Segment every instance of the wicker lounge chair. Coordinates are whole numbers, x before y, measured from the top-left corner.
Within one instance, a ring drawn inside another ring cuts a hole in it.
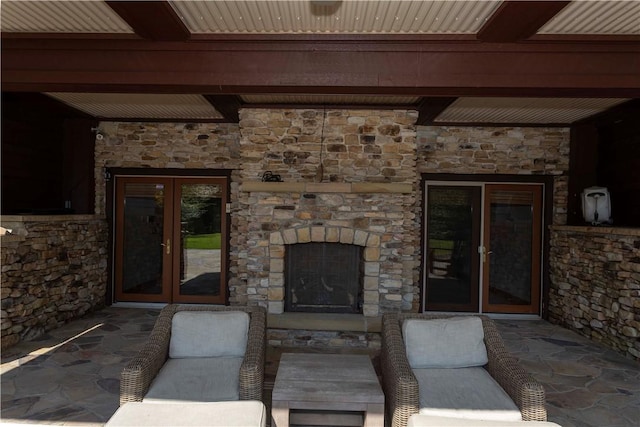
[[[392,427],[406,427],[409,419],[413,414],[421,413],[419,382],[410,365],[403,337],[403,323],[408,319],[430,320],[437,319],[459,319],[465,316],[453,316],[401,313],[391,313],[383,315],[381,360],[383,387],[386,399],[388,414]],[[476,316],[481,318],[481,329],[484,334],[484,347],[486,347],[486,364],[475,369],[484,369],[506,393],[505,398],[513,401],[516,415],[519,408],[522,421],[546,421],[545,396],[543,387],[538,383],[519,366],[516,359],[509,354],[498,332],[494,322],[486,316]],[[444,343],[427,343],[436,350]],[[435,382],[432,386],[436,389],[444,384]],[[460,408],[464,410],[466,402],[460,402]],[[467,382],[466,387],[471,386]]]
[[[229,313],[233,316],[249,316],[246,339],[246,348],[237,361],[231,361],[235,367],[230,369],[239,369],[239,376],[236,390],[232,390],[232,395],[219,399],[204,398],[203,401],[232,400],[262,400],[264,373],[266,329],[266,317],[264,309],[257,307],[232,307],[210,306],[169,305],[160,312],[149,338],[140,352],[124,369],[121,375],[120,396],[120,405],[130,402],[148,401],[150,387],[163,367],[171,362],[170,353],[176,351],[173,347],[177,338],[177,332],[172,345],[172,326],[175,314],[180,313],[177,318],[193,315],[188,313],[210,313],[209,318],[216,313]],[[218,339],[205,339],[193,345],[198,352],[203,347],[217,344],[211,341],[224,341],[229,339],[218,332]],[[236,378],[228,379],[219,381],[209,378],[209,384],[213,384],[217,387],[236,382]],[[189,398],[178,395],[169,398],[168,400],[200,400],[193,398],[194,390],[186,390],[185,395],[190,393]],[[173,392],[171,389],[167,393],[166,384],[160,399]],[[227,363],[234,357],[221,357],[223,363]],[[207,372],[211,375],[209,369],[200,376],[207,377]]]

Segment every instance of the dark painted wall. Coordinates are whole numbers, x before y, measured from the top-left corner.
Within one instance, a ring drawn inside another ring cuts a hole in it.
[[[604,114],[574,125],[571,130],[571,141],[568,221],[570,225],[585,225],[581,210],[581,202],[580,195],[584,188],[595,186],[607,187],[611,196],[613,226],[628,227],[640,227],[640,100],[632,100]]]
[[[94,180],[93,175],[94,153],[94,135],[91,129],[96,122],[44,95],[25,93],[2,93],[2,126],[1,171],[2,177],[1,208],[2,214],[94,213]],[[67,200],[71,201],[71,210],[65,210],[65,204]]]

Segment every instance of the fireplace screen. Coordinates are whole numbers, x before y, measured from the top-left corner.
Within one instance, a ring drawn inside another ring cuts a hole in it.
[[[351,313],[362,313],[362,247],[357,245],[349,245],[337,243],[307,243],[287,246],[285,265],[285,283],[286,291],[285,310],[300,312]]]

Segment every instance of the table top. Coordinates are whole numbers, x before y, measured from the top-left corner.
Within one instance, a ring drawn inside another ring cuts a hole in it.
[[[384,396],[369,356],[365,355],[285,353],[281,356],[271,399],[281,401],[353,402],[374,403],[384,403]]]

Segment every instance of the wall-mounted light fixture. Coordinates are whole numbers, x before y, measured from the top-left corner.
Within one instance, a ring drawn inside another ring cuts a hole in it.
[[[95,132],[96,136],[96,140],[100,140],[104,139],[104,134],[102,130],[100,128],[96,127],[92,127],[90,131]]]

